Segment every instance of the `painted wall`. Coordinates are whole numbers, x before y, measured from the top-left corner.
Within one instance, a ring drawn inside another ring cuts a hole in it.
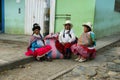
[[[24,14],[25,4],[25,0],[20,0],[20,3],[16,3],[16,0],[5,0],[5,33],[14,34],[24,34],[24,21],[25,23],[24,18],[24,16],[25,12]],[[20,9],[20,15],[19,12],[19,7]]]
[[[95,31],[97,39],[98,38],[100,38],[104,36],[108,36],[112,34],[114,34],[118,32],[120,32],[120,13],[114,11],[114,8],[115,0],[96,0],[96,4],[95,17],[94,31]]]
[[[68,14],[72,15],[69,17],[71,17],[71,21],[73,24],[73,29],[76,35],[78,36],[82,33],[83,29],[83,27],[81,25],[85,22],[89,22],[87,21],[94,22],[93,19],[94,21],[94,16],[95,4],[95,0],[56,0],[56,15],[62,14],[65,15],[63,14]],[[65,16],[56,16],[55,21],[55,32],[59,32],[64,28],[63,25],[64,24],[66,19]]]

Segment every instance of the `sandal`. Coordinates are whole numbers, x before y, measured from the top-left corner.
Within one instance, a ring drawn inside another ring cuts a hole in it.
[[[78,62],[85,62],[87,60],[85,59],[79,59]]]

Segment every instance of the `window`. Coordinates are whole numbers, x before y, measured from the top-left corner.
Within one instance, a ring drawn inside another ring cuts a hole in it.
[[[120,12],[120,0],[115,0],[115,6],[114,10],[117,12]]]

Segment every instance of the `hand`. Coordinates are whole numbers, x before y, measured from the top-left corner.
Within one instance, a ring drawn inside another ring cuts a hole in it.
[[[66,43],[63,42],[60,44],[64,45]]]

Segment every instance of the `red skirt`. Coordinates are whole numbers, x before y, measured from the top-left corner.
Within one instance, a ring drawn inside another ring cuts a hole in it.
[[[66,43],[63,45],[57,40],[55,44],[56,48],[63,54],[65,54],[67,48],[70,48],[72,44],[70,43]]]
[[[80,45],[74,44],[75,45],[71,46],[71,51],[76,55],[82,56],[83,57],[87,59],[90,58],[95,58],[96,56],[96,52],[95,48],[91,49],[88,48],[88,47]]]
[[[38,48],[33,52],[33,51],[29,49],[25,54],[27,56],[32,56],[37,57],[37,56],[41,57],[45,55],[46,54],[48,54],[51,50],[51,46],[48,45]]]

